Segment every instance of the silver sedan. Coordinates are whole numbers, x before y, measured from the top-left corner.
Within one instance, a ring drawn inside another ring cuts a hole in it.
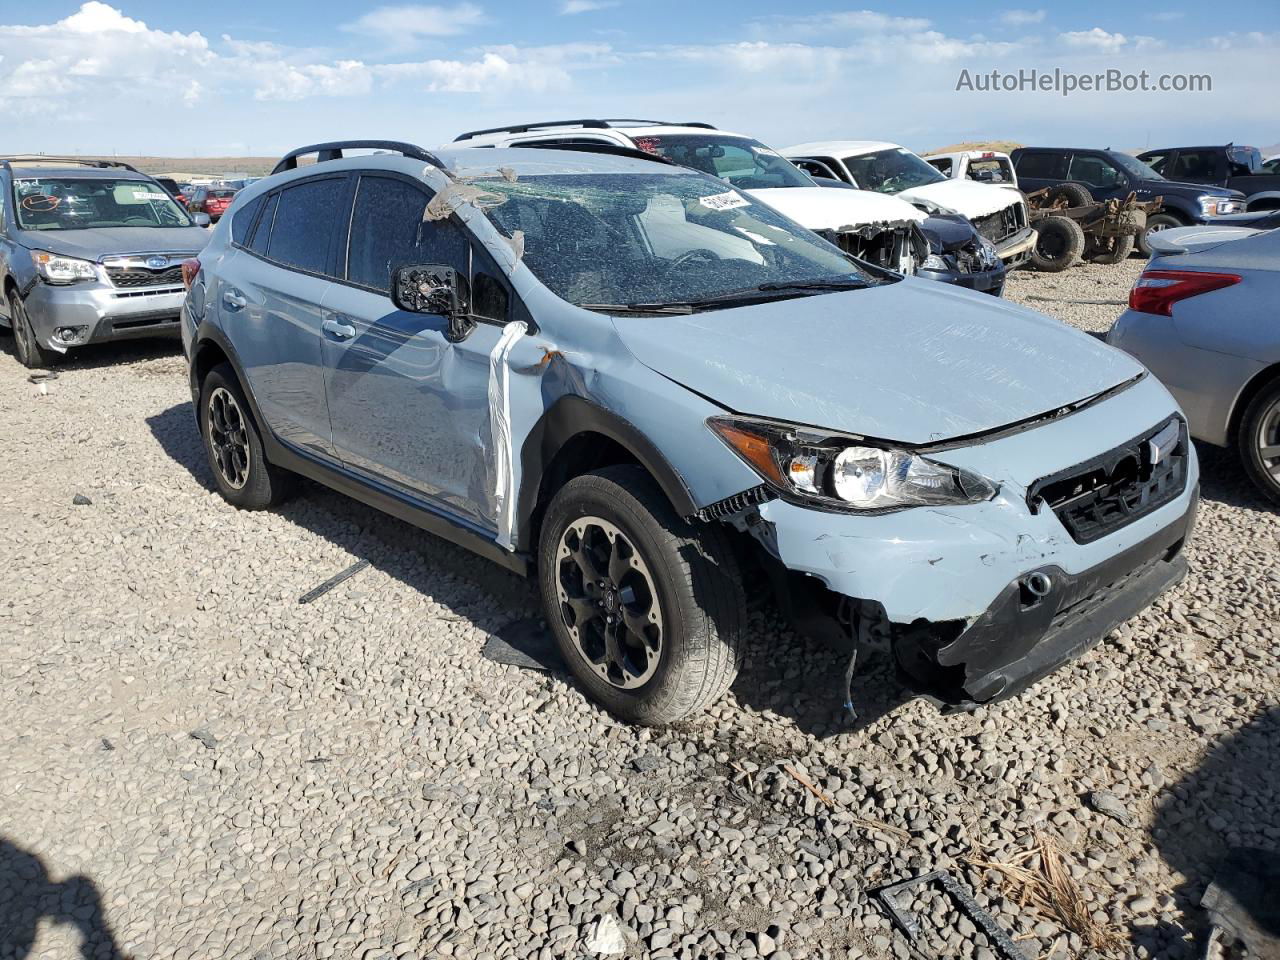
[[[1186,413],[1193,437],[1218,446],[1236,448],[1248,475],[1269,498],[1280,504],[1280,229],[1211,226],[1170,229],[1152,238],[1153,257],[1130,293],[1129,307],[1114,324],[1107,341],[1135,356],[1164,382]]]

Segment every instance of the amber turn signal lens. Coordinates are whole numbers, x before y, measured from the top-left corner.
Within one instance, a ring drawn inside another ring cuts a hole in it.
[[[722,419],[714,418],[708,421],[709,426],[741,457],[767,480],[781,488],[788,487],[774,458],[768,439],[764,436]]]

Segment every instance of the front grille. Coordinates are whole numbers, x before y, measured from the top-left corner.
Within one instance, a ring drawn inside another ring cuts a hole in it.
[[[1109,534],[1169,503],[1182,493],[1186,485],[1190,444],[1186,423],[1179,417],[1174,417],[1131,441],[1087,462],[1037,481],[1028,491],[1028,504],[1034,513],[1047,504],[1077,543],[1089,543]]]
[[[992,242],[997,243],[1015,234],[1025,226],[1022,203],[1014,203],[1000,211],[972,219],[974,226],[978,233]]]
[[[128,288],[167,285],[182,285],[182,273],[180,264],[156,270],[143,267],[122,267],[107,265],[106,270],[107,277],[115,287]]]

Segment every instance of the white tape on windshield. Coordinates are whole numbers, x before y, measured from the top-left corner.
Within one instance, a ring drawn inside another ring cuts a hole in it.
[[[730,191],[724,193],[700,198],[698,202],[702,205],[713,210],[728,210],[750,205],[750,201],[735,191]]]
[[[134,191],[132,193],[134,200],[160,201],[167,198],[166,194],[154,192]]]
[[[494,467],[494,494],[496,511],[497,543],[506,550],[513,550],[514,512],[514,494],[513,455],[510,422],[510,371],[508,356],[516,341],[528,331],[525,321],[512,321],[505,326],[501,335],[490,354],[490,375],[488,387]]]

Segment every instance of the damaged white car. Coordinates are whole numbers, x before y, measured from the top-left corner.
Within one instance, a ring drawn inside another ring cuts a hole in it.
[[[781,154],[795,162],[803,161],[821,163],[843,181],[862,189],[893,195],[919,206],[929,212],[958,213],[968,218],[982,236],[995,245],[1002,260],[1012,268],[1026,261],[1035,243],[1035,232],[1030,228],[1026,202],[1019,194],[999,185],[964,179],[949,179],[923,159],[900,145],[881,141],[841,140],[802,143],[782,150]]]

